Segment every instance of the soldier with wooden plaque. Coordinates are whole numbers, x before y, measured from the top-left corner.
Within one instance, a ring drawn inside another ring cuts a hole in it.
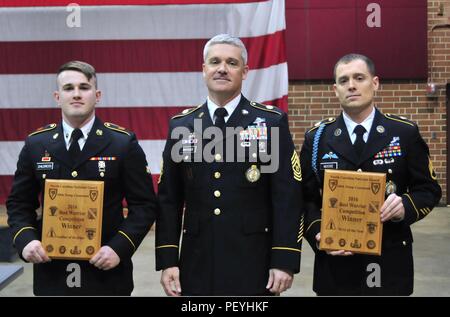
[[[101,244],[104,186],[104,183],[100,181],[84,181],[62,180],[54,180],[46,179],[45,184],[44,200],[43,211],[42,244],[49,258],[54,259],[65,259],[69,260],[74,259],[88,260],[96,253],[100,250]]]
[[[336,170],[325,170],[323,194],[320,249],[323,250],[342,250],[351,251],[355,253],[363,253],[381,255],[381,248],[382,226],[380,215],[380,208],[384,202],[385,174],[379,173],[355,172]]]
[[[85,62],[73,61],[60,66],[56,80],[58,89],[54,94],[56,102],[62,111],[62,120],[59,124],[53,123],[39,129],[29,135],[20,154],[11,192],[7,201],[8,221],[14,233],[14,244],[23,260],[34,263],[34,295],[130,295],[133,289],[133,268],[131,258],[155,220],[157,205],[151,176],[144,153],[137,140],[135,134],[111,123],[103,123],[95,114],[95,106],[102,94],[97,88],[97,78],[93,67]],[[43,201],[42,219],[37,217],[36,210],[40,205]],[[127,201],[128,214],[125,219],[122,202]]]
[[[413,291],[414,272],[413,268],[411,224],[425,217],[441,199],[441,190],[429,156],[429,149],[419,132],[418,126],[405,118],[383,113],[374,106],[374,95],[379,86],[379,79],[375,74],[374,63],[364,55],[350,54],[343,57],[336,63],[334,71],[335,79],[334,90],[344,112],[336,118],[328,118],[319,122],[306,133],[301,153],[305,212],[305,235],[315,253],[313,289],[318,295],[410,295]]]

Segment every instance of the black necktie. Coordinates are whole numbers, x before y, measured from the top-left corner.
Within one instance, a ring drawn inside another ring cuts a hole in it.
[[[215,126],[219,127],[220,129],[224,130],[225,126],[225,119],[224,119],[228,114],[227,110],[225,108],[221,107],[220,107],[216,109],[214,114],[216,118],[215,121]]]
[[[365,144],[363,137],[363,136],[366,131],[366,129],[361,125],[357,125],[354,130],[353,132],[356,134],[356,139],[353,145],[356,153],[357,153],[358,157],[360,157],[363,151]]]
[[[71,135],[71,144],[69,148],[69,153],[71,157],[73,162],[75,163],[77,160],[81,151],[80,148],[78,141],[83,135],[81,130],[77,128],[78,129],[74,129]]]

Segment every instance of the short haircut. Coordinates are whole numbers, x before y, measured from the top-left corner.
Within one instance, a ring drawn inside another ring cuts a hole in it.
[[[235,46],[241,49],[241,56],[245,66],[246,64],[247,66],[248,56],[247,49],[241,40],[228,34],[219,34],[210,39],[206,44],[203,51],[203,56],[205,63],[210,47],[216,44],[227,44]]]
[[[57,76],[64,71],[73,70],[71,71],[76,71],[80,72],[85,75],[88,80],[92,80],[90,79],[94,77],[95,87],[97,87],[97,80],[95,68],[91,65],[85,62],[79,61],[71,61],[64,64],[58,69]]]
[[[336,70],[339,64],[347,64],[355,60],[361,60],[366,63],[369,73],[373,76],[375,76],[376,72],[375,71],[375,67],[374,63],[370,58],[366,56],[361,54],[352,53],[344,56],[340,58],[337,62],[334,67],[334,78],[336,81]]]

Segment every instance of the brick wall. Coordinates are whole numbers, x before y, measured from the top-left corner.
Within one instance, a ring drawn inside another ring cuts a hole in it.
[[[446,104],[445,89],[446,83],[450,83],[450,27],[434,27],[437,25],[450,24],[450,0],[434,1],[429,0],[428,5],[428,54],[429,82],[437,83],[438,93],[437,98],[429,98],[426,94],[427,80],[417,81],[406,80],[396,81],[380,79],[381,84],[379,90],[376,94],[376,104],[383,112],[396,114],[404,116],[418,123],[422,135],[429,146],[432,159],[443,193],[442,203],[446,203],[446,162],[447,158],[446,141]],[[305,131],[323,118],[331,116],[337,116],[340,112],[339,104],[332,88],[333,81],[310,82],[306,81],[291,81],[289,87],[289,110],[290,126],[297,149],[300,150],[303,140]],[[439,11],[443,11],[441,16]]]

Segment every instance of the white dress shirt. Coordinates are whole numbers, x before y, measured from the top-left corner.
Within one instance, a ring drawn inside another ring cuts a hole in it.
[[[89,122],[88,122],[82,127],[79,129],[82,131],[83,135],[78,141],[80,148],[80,150],[82,150],[87,140],[88,135],[92,128],[95,120],[95,114]],[[73,127],[72,127],[67,123],[63,120],[62,124],[65,143],[66,145],[66,149],[68,150],[70,146],[71,142],[71,136],[74,129]]]
[[[363,122],[359,123],[354,122],[344,111],[343,113],[343,117],[345,124],[347,128],[348,134],[350,136],[351,142],[353,145],[356,140],[356,133],[354,133],[354,130],[357,125],[362,125],[366,130],[366,131],[363,136],[363,140],[367,143],[368,138],[371,127],[372,126],[375,114],[375,109],[374,107],[371,113]]]
[[[223,107],[228,111],[228,115],[224,117],[226,123],[238,105],[241,99],[241,94],[240,94],[237,96],[229,102]],[[214,115],[215,111],[215,110],[220,107],[212,101],[208,96],[207,100],[207,104],[210,116],[213,122],[214,124],[216,119]]]

